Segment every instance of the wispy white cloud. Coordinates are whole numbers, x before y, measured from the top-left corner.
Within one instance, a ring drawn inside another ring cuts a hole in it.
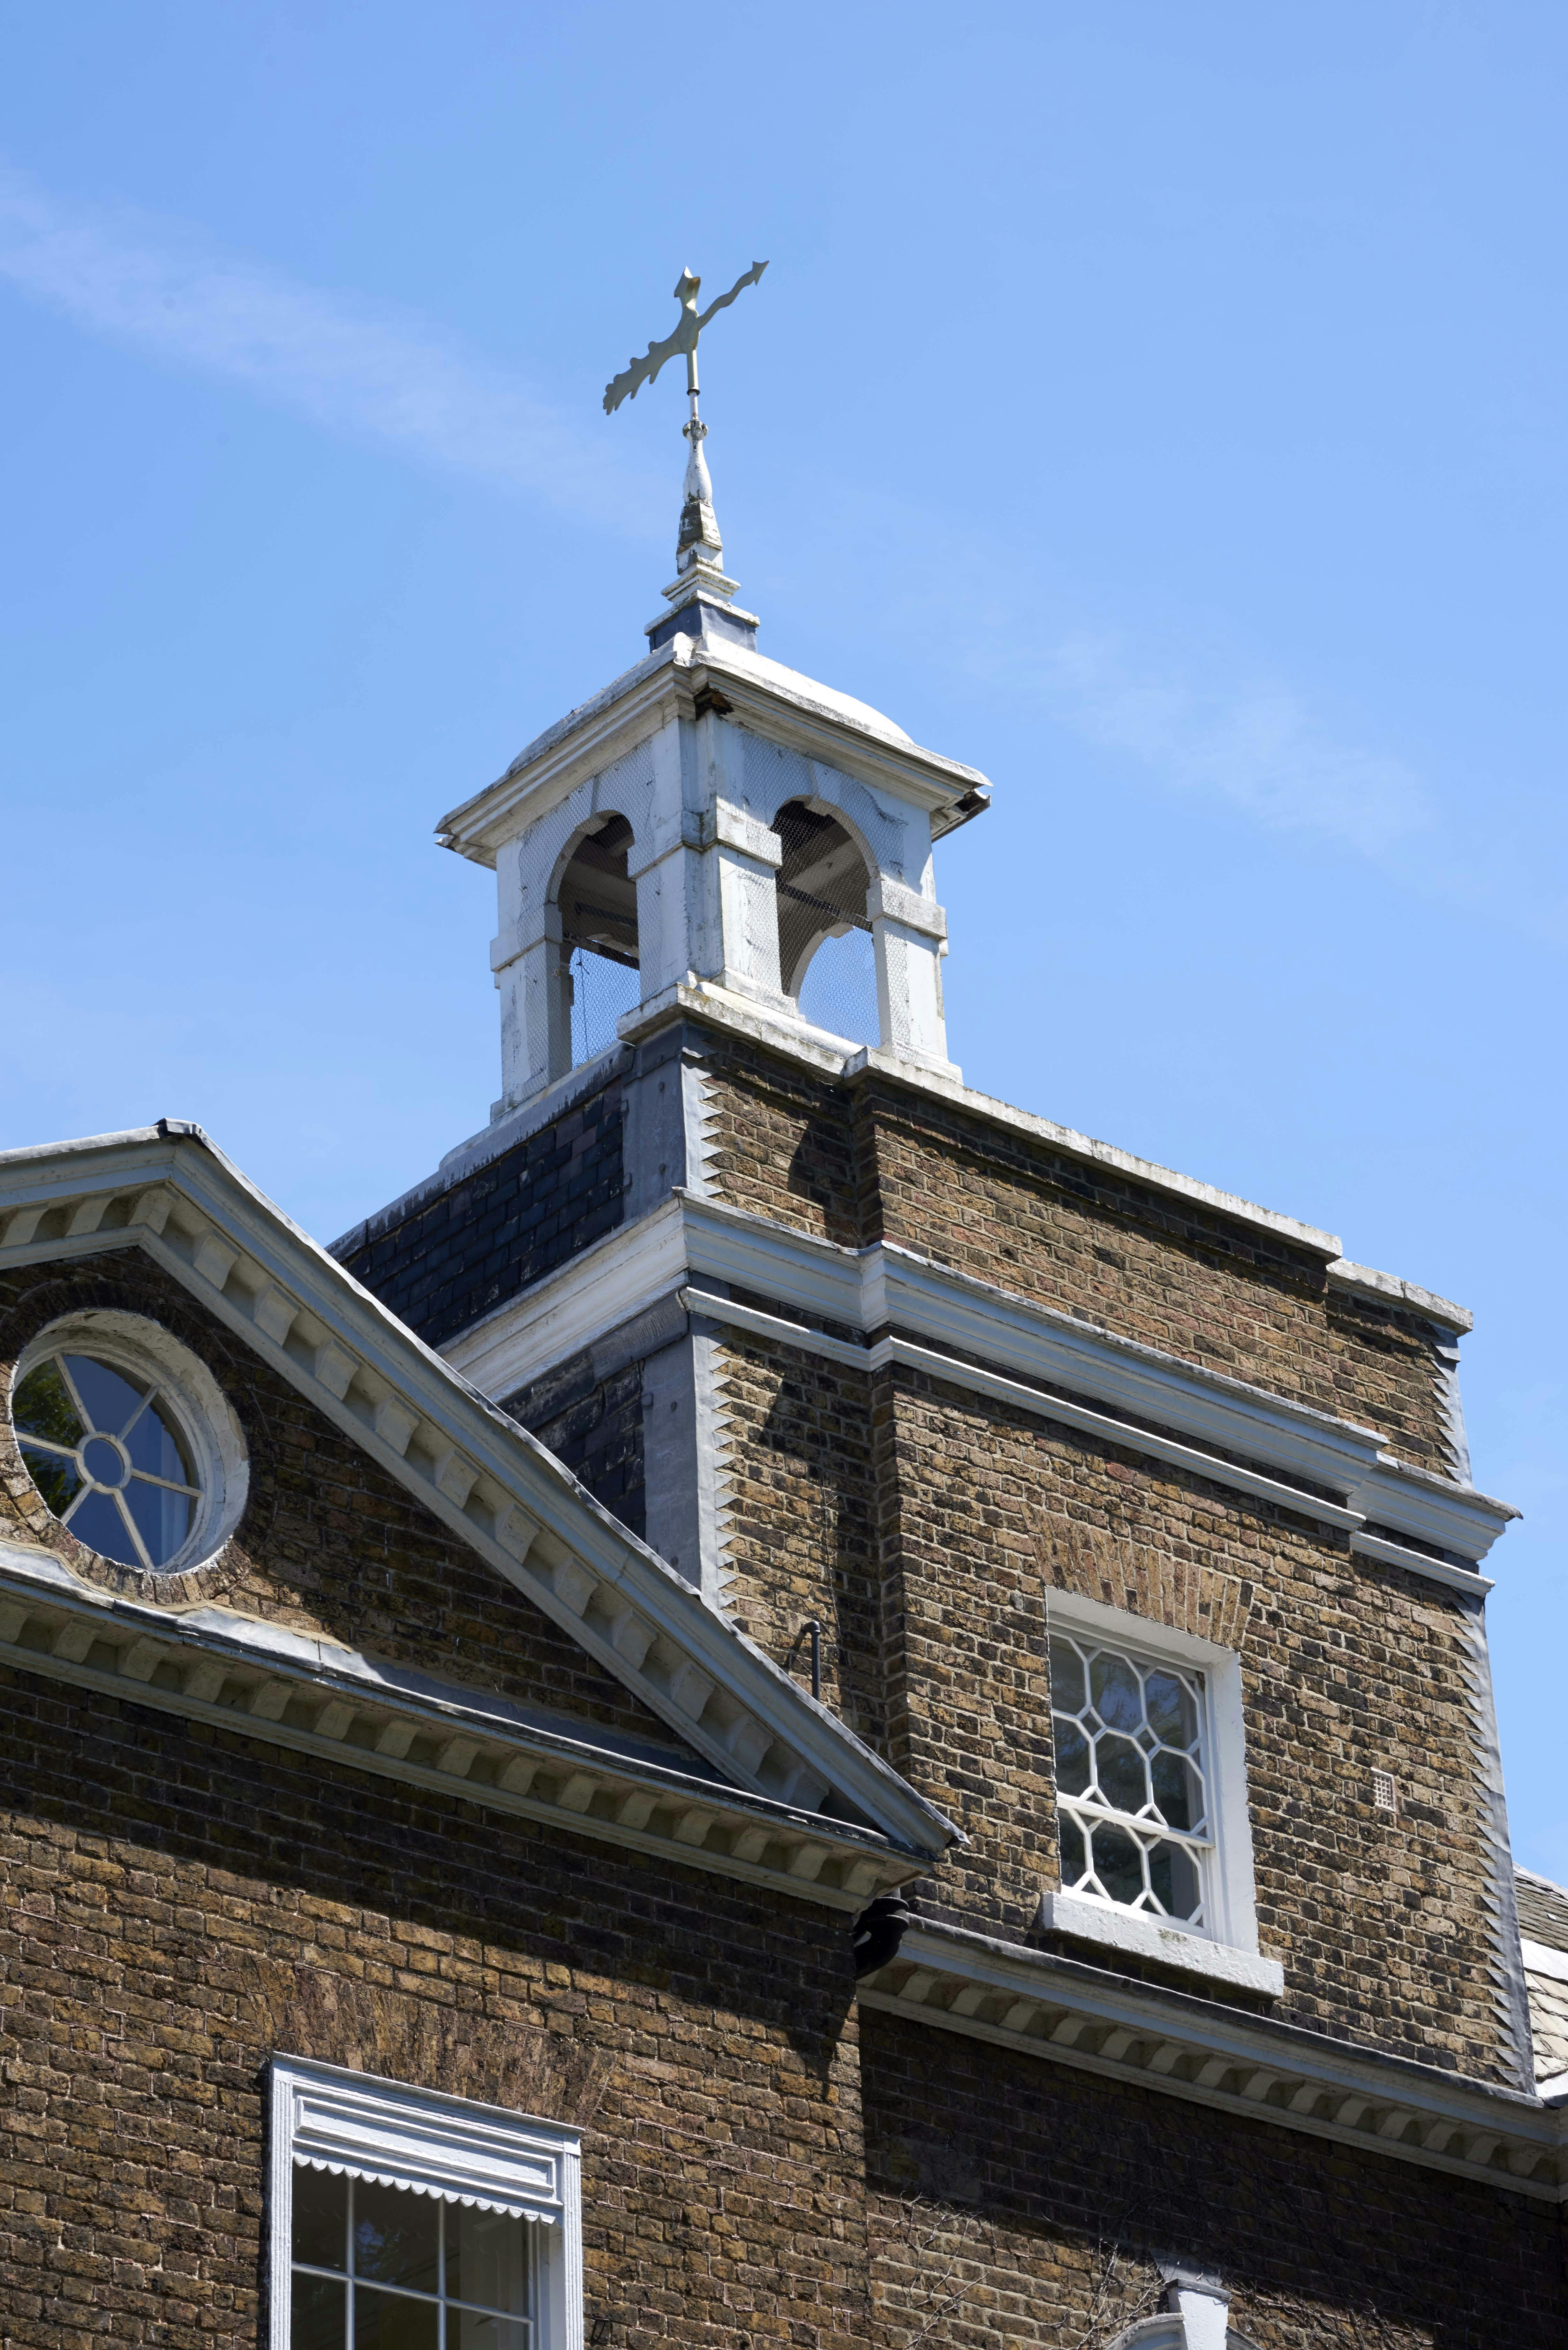
[[[17,173],[0,169],[0,278],[91,330],[141,348],[164,359],[230,379],[335,431],[379,442],[436,465],[474,475],[586,517],[639,528],[655,521],[653,486],[633,480],[591,416],[579,421],[537,399],[512,375],[463,348],[426,321],[364,300],[327,294],[260,265],[215,252],[190,230],[122,213],[71,206]]]
[[[1427,826],[1432,815],[1427,794],[1414,771],[1395,756],[1334,739],[1315,720],[1300,694],[1280,682],[1201,679],[1191,667],[1172,670],[1133,658],[1113,637],[1073,633],[1032,662],[1033,688],[1054,717],[1098,746],[1129,756],[1172,787],[1229,803],[1271,828],[1316,832],[1371,857],[1382,857]]]

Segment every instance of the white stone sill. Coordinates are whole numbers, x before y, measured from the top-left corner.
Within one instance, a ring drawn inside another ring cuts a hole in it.
[[[1141,1913],[1126,1910],[1078,1895],[1047,1891],[1042,1898],[1040,1919],[1042,1930],[1067,1935],[1124,1953],[1139,1956],[1237,1988],[1278,1998],[1283,1991],[1283,1970],[1279,1961],[1219,1943]]]

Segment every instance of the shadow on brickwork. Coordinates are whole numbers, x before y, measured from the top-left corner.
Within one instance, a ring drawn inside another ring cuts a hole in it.
[[[1263,2350],[1544,2350],[1562,2342],[1566,2314],[1561,2219],[1555,2209],[1409,2164],[1380,2163],[1355,2149],[1244,2120],[874,2012],[860,2023],[867,2187],[895,2236],[892,2214],[946,2211],[984,2270],[984,2243],[1010,2293],[1029,2279],[1048,2303],[1073,2279],[1059,2334],[1022,2331],[1019,2340],[1101,2349],[1127,2317],[1085,2332],[1094,2283],[1113,2250],[1130,2281],[1171,2259],[1211,2267],[1233,2288],[1232,2324]],[[961,2350],[987,2339],[978,2297],[972,2333],[955,2306],[943,2338]]]

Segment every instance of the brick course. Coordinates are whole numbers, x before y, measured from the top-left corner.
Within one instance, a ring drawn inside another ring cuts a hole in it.
[[[1435,1348],[1450,1337],[1404,1304],[1348,1292],[1326,1280],[1322,1257],[1262,1228],[1244,1224],[941,1100],[867,1077],[849,1093],[728,1038],[713,1045],[707,1070],[711,1179],[722,1197],[789,1227],[855,1247],[886,1239],[987,1282],[1212,1369],[1384,1431],[1398,1457],[1445,1474],[1455,1465]]]

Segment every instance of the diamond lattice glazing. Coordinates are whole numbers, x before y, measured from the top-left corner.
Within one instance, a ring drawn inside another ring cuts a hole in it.
[[[1211,1850],[1203,1751],[1201,1677],[1059,1634],[1049,1641],[1063,1889],[1202,1927],[1206,1858]]]

